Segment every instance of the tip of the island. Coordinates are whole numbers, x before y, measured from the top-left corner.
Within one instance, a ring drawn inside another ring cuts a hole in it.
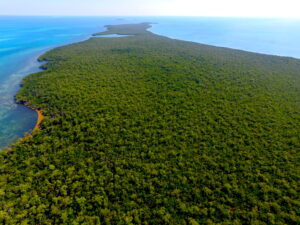
[[[93,34],[93,36],[110,35],[114,34],[121,35],[133,35],[135,36],[140,35],[144,35],[152,33],[147,29],[151,28],[154,23],[148,22],[143,22],[145,23],[131,24],[112,25],[106,25],[105,27],[107,30],[103,32]]]

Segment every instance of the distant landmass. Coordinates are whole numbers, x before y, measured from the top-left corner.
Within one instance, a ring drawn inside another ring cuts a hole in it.
[[[95,37],[83,42],[56,48],[41,56],[39,60],[46,62],[44,71],[29,75],[23,80],[21,89],[16,96],[17,100],[41,111],[44,117],[39,130],[35,130],[30,137],[20,140],[11,148],[0,153],[1,176],[0,192],[1,196],[0,223],[9,224],[215,224],[299,224],[299,178],[300,120],[299,109],[300,59],[265,55],[177,40],[153,34],[149,31],[150,23],[107,26],[108,30],[97,35],[117,34],[130,36],[119,38],[104,37],[100,38]]]

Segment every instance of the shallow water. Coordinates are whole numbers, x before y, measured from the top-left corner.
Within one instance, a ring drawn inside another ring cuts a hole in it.
[[[24,106],[15,104],[14,97],[19,88],[19,85],[25,75],[39,71],[40,64],[36,61],[37,57],[47,50],[58,46],[80,41],[89,38],[93,33],[105,30],[104,25],[111,24],[117,24],[121,23],[114,18],[92,17],[16,17],[0,16],[0,149],[7,147],[33,128],[36,122],[37,116],[36,112]]]
[[[149,30],[155,33],[173,38],[219,46],[227,47],[262,53],[296,57],[300,58],[300,19],[249,19],[233,18],[161,17],[127,17],[123,18],[105,17],[16,17],[0,16],[0,149],[4,148],[8,146],[34,127],[37,116],[34,111],[23,106],[14,104],[14,96],[19,88],[19,84],[26,74],[38,71],[39,64],[36,60],[38,56],[47,50],[58,46],[80,41],[89,38],[91,34],[104,31],[106,25],[148,22],[158,23]],[[121,37],[118,35],[109,35],[109,37]]]

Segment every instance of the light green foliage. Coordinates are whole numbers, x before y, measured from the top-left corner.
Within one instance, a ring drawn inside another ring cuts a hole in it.
[[[300,60],[288,58],[263,55],[169,39],[146,32],[147,24],[134,26],[109,26],[110,32],[137,35],[133,37],[111,38],[93,38],[84,42],[54,49],[40,58],[47,60],[47,70],[26,77],[17,98],[43,110],[46,117],[42,124],[42,130],[35,133],[33,137],[16,144],[11,150],[0,154],[1,177],[0,184],[0,223],[9,224],[126,224],[299,224],[299,202],[300,94]]]

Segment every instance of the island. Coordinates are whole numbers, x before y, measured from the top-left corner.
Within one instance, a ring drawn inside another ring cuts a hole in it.
[[[117,34],[129,36],[119,38],[93,37],[86,41],[56,48],[42,55],[38,60],[46,61],[45,70],[28,76],[23,80],[21,88],[16,97],[18,101],[26,102],[30,107],[41,110],[44,116],[39,130],[35,130],[31,136],[16,143],[10,148],[0,153],[1,178],[0,183],[0,224],[230,224],[296,224],[300,222],[299,209],[300,103],[300,60],[292,58],[266,55],[172,39],[149,32],[150,23],[107,26],[107,31],[95,35]]]

